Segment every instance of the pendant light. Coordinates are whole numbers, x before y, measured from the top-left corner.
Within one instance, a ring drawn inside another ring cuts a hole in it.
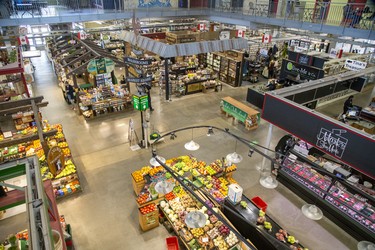
[[[155,184],[155,189],[157,193],[164,195],[169,193],[172,192],[173,189],[175,185],[173,182],[162,180],[164,181],[160,181]]]
[[[237,144],[237,140],[236,138],[235,144],[235,148],[234,152],[229,154],[226,156],[226,160],[231,163],[240,163],[243,159],[243,157],[239,154],[236,152]]]
[[[275,178],[270,175],[266,176],[261,177],[259,181],[262,186],[269,189],[273,189],[277,187],[278,186],[278,182]]]
[[[360,241],[359,243],[358,241],[357,248],[359,250],[375,250],[375,244],[371,242],[367,241]]]
[[[157,155],[157,156],[152,157],[149,162],[152,167],[154,167],[161,166],[161,165],[156,159],[156,158],[164,164],[166,161],[166,159],[162,157]]]
[[[314,220],[318,220],[322,219],[323,215],[323,214],[320,208],[319,209],[316,205],[310,204],[304,204],[301,209],[303,214],[308,218]]]
[[[187,214],[185,220],[185,224],[190,228],[201,228],[205,226],[206,222],[206,215],[199,211],[192,211]]]
[[[185,146],[184,144],[185,149],[189,150],[190,151],[195,151],[199,149],[200,147],[200,145],[198,143],[194,142],[193,137],[193,128],[192,131],[192,140],[189,142],[185,143]]]

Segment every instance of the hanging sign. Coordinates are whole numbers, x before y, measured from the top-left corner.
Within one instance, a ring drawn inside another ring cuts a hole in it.
[[[150,59],[143,60],[130,57],[125,57],[125,63],[129,63],[137,65],[150,65],[152,64],[152,60]]]
[[[146,95],[133,95],[133,105],[134,109],[141,111],[148,109],[148,96]]]
[[[357,61],[357,60],[346,59],[344,66],[344,68],[354,71],[357,71],[362,70],[366,68],[367,64],[366,62]]]
[[[87,35],[85,31],[82,31],[78,32],[78,39],[83,40],[85,40],[87,37]]]
[[[230,39],[230,31],[221,31],[219,35],[219,39],[222,40]]]
[[[127,82],[142,83],[147,83],[152,81],[152,76],[149,76],[145,78],[139,78],[127,77],[126,80]]]
[[[95,75],[100,74],[109,73],[113,71],[115,67],[113,60],[112,60],[108,58],[102,58],[98,59],[91,59],[87,66],[87,70],[90,74]]]
[[[47,162],[49,169],[53,176],[55,176],[61,172],[64,169],[65,165],[65,161],[64,154],[61,148],[57,146],[53,146],[55,147],[51,147],[47,155]]]

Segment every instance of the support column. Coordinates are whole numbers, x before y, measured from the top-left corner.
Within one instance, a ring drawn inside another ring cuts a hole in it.
[[[48,155],[49,149],[48,145],[43,135],[43,129],[42,122],[39,115],[39,110],[34,100],[31,100],[31,103],[34,116],[35,121],[37,128],[38,135],[45,155],[46,156]]]
[[[169,70],[168,66],[169,58],[165,58],[165,85],[166,97],[166,101],[169,101],[170,100],[169,85]]]
[[[264,154],[267,155],[268,155],[268,150],[266,150],[270,147],[270,145],[272,137],[273,125],[271,124],[269,124],[269,126],[266,142],[265,146],[267,149],[264,149]],[[260,171],[263,172],[266,170],[266,162],[267,158],[265,157],[263,157],[263,159]]]

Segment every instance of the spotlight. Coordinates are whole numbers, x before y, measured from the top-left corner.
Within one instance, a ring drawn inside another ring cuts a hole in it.
[[[152,156],[155,157],[156,155],[156,149],[154,148],[152,148]]]
[[[170,134],[170,139],[173,140],[178,136],[173,132]]]
[[[209,127],[208,129],[207,136],[215,135],[214,134],[214,132],[212,127]]]
[[[229,132],[229,128],[225,128],[225,131],[228,132]]]
[[[253,157],[252,156],[254,152],[254,150],[252,149],[250,149],[248,155],[249,157]]]

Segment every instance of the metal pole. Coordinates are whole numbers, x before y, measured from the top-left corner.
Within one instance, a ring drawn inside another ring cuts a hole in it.
[[[169,101],[170,100],[169,85],[169,74],[168,63],[169,59],[167,58],[165,58],[165,85],[166,97],[166,101]]]
[[[144,129],[145,129],[143,125],[144,121],[143,116],[143,111],[140,111],[141,117],[141,125],[142,135],[142,139],[141,146],[144,147],[145,147],[145,133]]]

